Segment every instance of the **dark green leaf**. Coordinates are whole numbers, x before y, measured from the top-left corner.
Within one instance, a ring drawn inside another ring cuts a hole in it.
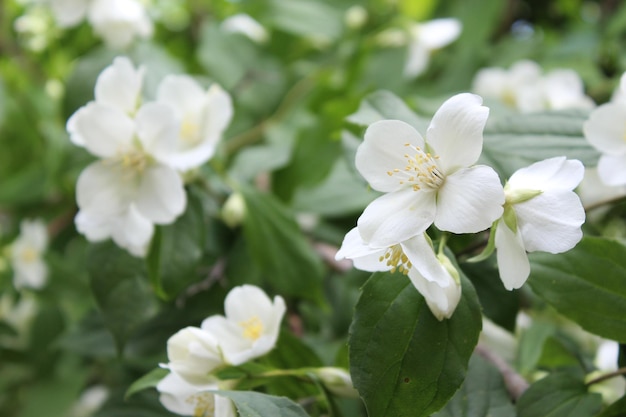
[[[626,416],[626,395],[618,400],[606,409],[601,413],[595,417],[622,417]]]
[[[478,355],[473,355],[470,360],[466,379],[459,390],[440,412],[436,413],[431,417],[516,417],[515,410],[498,369]]]
[[[401,416],[414,417],[428,416],[439,409],[452,397],[464,380],[467,364],[476,344],[481,327],[481,313],[476,294],[469,280],[463,277],[463,296],[452,318],[440,322],[432,315],[424,299],[405,276],[399,274],[375,273],[365,285],[361,296],[357,304],[353,323],[350,330],[350,365],[354,384],[365,401],[370,417]]]
[[[571,375],[564,373],[554,373],[532,384],[522,396],[517,404],[517,410],[520,417],[587,417],[595,415],[601,408],[602,398],[598,393],[588,393],[585,384]]]
[[[534,292],[557,309],[561,313],[579,324],[588,331],[610,339],[626,343],[626,286],[624,280],[626,269],[624,262],[626,258],[626,247],[616,241],[594,237],[586,237],[573,249],[568,252],[557,255],[542,253],[531,254],[532,270],[529,283]]]
[[[270,7],[267,18],[273,26],[292,34],[300,36],[306,36],[320,40],[332,40],[336,38],[341,34],[342,28],[342,15],[341,11],[323,2],[311,0],[269,0]]]
[[[147,275],[143,261],[132,256],[108,240],[107,242],[94,244],[88,253],[88,271],[90,278],[92,290],[103,316],[105,324],[114,337],[118,351],[121,353],[125,343],[138,327],[154,314],[155,309],[154,298],[149,288]]]
[[[281,397],[273,396],[251,391],[215,391],[218,395],[230,398],[234,403],[239,413],[239,417],[309,417],[302,407],[286,397]]]
[[[161,368],[156,368],[151,371],[132,383],[130,387],[127,390],[125,396],[126,399],[130,397],[134,394],[145,389],[150,388],[156,387],[159,382],[169,374],[169,370]]]

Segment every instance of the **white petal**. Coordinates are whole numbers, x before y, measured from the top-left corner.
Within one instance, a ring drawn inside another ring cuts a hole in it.
[[[168,224],[174,221],[178,216],[182,214],[186,206],[186,195],[182,180],[176,171],[165,165],[157,163],[147,167],[140,177],[138,186],[134,198],[134,202],[139,212],[148,219],[153,222],[159,224]]]
[[[170,158],[175,148],[179,126],[176,122],[175,116],[172,110],[169,106],[159,103],[152,102],[144,104],[138,111],[136,116],[137,130],[137,134],[145,150],[150,154],[162,162],[167,163],[168,158]]]
[[[258,287],[253,285],[244,285],[233,288],[226,297],[224,303],[225,314],[228,319],[235,322],[239,322],[247,320],[252,316],[263,316],[274,308],[270,299],[264,291]]]
[[[406,78],[414,78],[421,74],[427,69],[430,59],[430,52],[425,45],[419,42],[410,42],[408,48],[407,59],[404,67],[403,74]]]
[[[57,24],[61,27],[71,27],[77,25],[85,16],[87,9],[87,2],[84,0],[56,0],[48,2],[52,11]]]
[[[583,130],[585,137],[589,143],[601,152],[616,155],[621,155],[626,153],[626,142],[624,139],[626,136],[626,124],[622,122],[626,117],[626,102],[621,102],[608,103],[600,106],[590,113],[589,119],[583,125]]]
[[[447,275],[448,281],[444,287],[440,286],[437,282],[430,281],[421,276],[417,270],[412,268],[409,273],[409,277],[412,283],[425,299],[431,311],[436,318],[441,321],[445,318],[450,318],[454,312],[461,298],[461,287],[449,274]]]
[[[69,135],[70,141],[75,145],[85,147],[85,141],[82,136],[81,131],[77,127],[77,121],[84,117],[87,106],[83,106],[77,110],[71,115],[66,124],[66,129]]]
[[[503,100],[507,90],[508,76],[508,72],[501,68],[492,67],[479,70],[474,78],[472,86],[472,91],[481,96],[486,97],[496,98]]]
[[[359,232],[364,240],[371,246],[380,248],[392,246],[424,232],[432,223],[435,216],[435,192],[423,190],[414,191],[408,187],[399,191],[383,195],[368,205],[358,220],[357,225]]]
[[[564,157],[555,157],[534,163],[527,167],[519,169],[512,175],[507,184],[507,188],[511,189],[528,190],[557,191],[570,191],[577,187],[582,180],[584,173],[584,166],[579,160],[568,160]]]
[[[113,48],[124,48],[130,44],[135,36],[148,37],[152,34],[152,23],[141,3],[136,0],[93,0],[88,11],[87,19],[88,19],[96,33],[103,38],[107,45]]]
[[[97,79],[95,87],[95,98],[98,103],[104,104],[119,109],[128,114],[134,113],[139,103],[144,73],[144,68],[135,69],[132,62],[126,57],[116,57],[112,65],[104,69],[100,74]]]
[[[111,236],[111,227],[113,223],[110,217],[106,217],[88,212],[90,211],[79,210],[75,218],[75,224],[76,228],[81,234],[85,235],[88,240],[92,242],[96,242],[104,240]]]
[[[363,240],[360,235],[356,226],[346,234],[341,246],[336,255],[336,260],[346,259],[351,259],[356,269],[373,272],[378,271],[386,271],[392,268],[379,260],[383,256],[387,248],[376,248],[368,246]]]
[[[187,75],[167,75],[161,82],[158,87],[157,94],[157,102],[172,106],[180,117],[186,113],[191,112],[198,111],[198,109],[203,107],[206,99],[204,89],[191,77]]]
[[[20,238],[25,240],[33,248],[42,253],[47,248],[48,242],[48,233],[46,225],[42,219],[24,219],[20,224]]]
[[[432,148],[432,152],[440,157],[439,163],[446,175],[464,167],[468,167],[476,162],[482,150],[483,140],[483,132],[489,113],[489,109],[482,105],[482,97],[473,94],[463,93],[454,96],[444,102],[435,114],[431,122],[426,135],[428,144]]]
[[[584,85],[578,73],[570,69],[556,69],[547,74],[544,78],[544,88],[547,100],[550,108],[555,110],[579,108],[584,109],[590,109],[594,107],[593,101],[584,94]]]
[[[607,155],[601,156],[598,162],[598,173],[601,179],[606,185],[613,186],[617,186],[626,184],[626,154],[617,156]]]
[[[41,258],[28,262],[13,263],[14,273],[13,282],[15,287],[18,289],[25,287],[39,289],[41,288],[47,283],[48,269],[46,264]]]
[[[382,120],[374,123],[366,130],[363,143],[358,147],[355,160],[356,166],[361,174],[375,190],[386,192],[398,191],[402,186],[397,177],[387,174],[395,169],[403,170],[408,163],[404,156],[409,150],[406,145],[407,144],[424,149],[424,141],[420,134],[410,125],[398,120]]]
[[[584,207],[593,206],[599,203],[608,201],[626,196],[626,187],[622,186],[608,186],[600,177],[597,168],[586,168],[585,171],[584,177],[576,191],[578,194],[582,202]],[[626,166],[626,160],[625,162],[620,166]],[[626,177],[624,183],[626,185]]]
[[[120,110],[115,108],[92,102],[75,113],[72,122],[68,127],[75,143],[83,143],[89,152],[99,157],[104,158],[113,157],[119,152],[124,150],[132,146],[132,141],[135,131],[135,122]]]
[[[495,240],[495,245],[497,249],[497,260],[500,277],[506,289],[509,290],[520,288],[526,281],[530,272],[530,264],[521,237],[510,230],[504,221],[499,221],[496,231]]]
[[[234,417],[234,414],[228,414],[228,410],[223,403],[220,406],[220,411],[226,414],[218,414],[218,398],[223,398],[206,391],[219,389],[218,383],[194,384],[190,383],[175,373],[172,372],[160,381],[156,387],[160,394],[159,400],[166,409],[176,414],[188,416],[196,415],[199,406],[203,416],[205,412],[212,412],[211,405],[214,405],[216,413],[214,415],[217,417]],[[232,404],[229,399],[228,401],[232,409]],[[203,405],[209,409],[202,409]]]
[[[475,166],[470,168],[460,170],[447,177],[437,196],[436,216],[434,220],[435,225],[441,230],[456,233],[476,233],[486,229],[503,214],[504,192],[497,173],[491,168],[486,166]]]
[[[126,249],[135,256],[143,258],[146,254],[154,232],[154,225],[147,219],[139,213],[135,207],[131,205],[125,214],[116,219],[111,231],[111,235],[114,242],[119,246]]]
[[[561,253],[573,248],[582,238],[581,226],[585,219],[585,213],[579,198],[573,191],[544,193],[522,203],[516,204],[514,208],[517,215],[519,232],[523,239],[525,248],[528,252],[541,251],[552,253]]]
[[[117,166],[103,161],[93,163],[83,170],[78,179],[76,187],[76,197],[79,208],[87,213],[91,217],[107,217],[116,216],[126,211],[131,203],[135,189],[132,183],[128,181],[125,176],[124,171]]]
[[[401,244],[403,251],[413,266],[425,280],[436,283],[441,287],[447,287],[450,283],[450,275],[439,261],[436,256],[432,247],[426,239],[425,234],[421,234],[402,243]]]
[[[262,43],[268,40],[269,35],[263,26],[247,14],[237,14],[232,16],[231,16],[224,20],[221,25],[221,29],[226,32],[243,34],[255,42]]]
[[[462,24],[458,19],[450,18],[441,18],[422,23],[418,25],[417,40],[429,50],[439,49],[451,43],[459,37],[462,29]]]

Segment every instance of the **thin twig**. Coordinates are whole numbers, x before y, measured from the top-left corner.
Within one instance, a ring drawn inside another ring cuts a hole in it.
[[[517,401],[529,386],[529,383],[518,373],[502,358],[496,354],[484,345],[479,344],[476,348],[475,352],[494,365],[500,371],[509,394],[514,401]]]
[[[602,375],[589,381],[586,385],[589,386],[612,378],[617,376],[626,375],[626,367],[621,367],[623,368],[620,368],[615,371],[605,374]]]

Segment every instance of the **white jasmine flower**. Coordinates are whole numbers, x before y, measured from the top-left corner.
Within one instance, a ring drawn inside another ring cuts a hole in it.
[[[185,75],[167,75],[158,87],[157,102],[170,106],[176,118],[179,127],[177,144],[173,154],[167,158],[171,166],[183,171],[198,167],[206,162],[212,157],[224,131],[230,122],[233,114],[233,108],[230,96],[218,84],[213,84],[208,90],[204,90],[193,78]]]
[[[282,297],[276,296],[273,301],[258,287],[251,285],[244,285],[231,289],[225,300],[225,316],[215,315],[204,320],[200,328],[213,335],[219,342],[220,349],[227,363],[234,365],[239,365],[268,353],[275,345],[279,334],[281,321],[286,310],[285,302]]]
[[[269,35],[265,28],[257,21],[247,14],[240,13],[229,17],[224,20],[221,25],[221,29],[226,32],[235,33],[240,33],[246,36],[255,42],[260,43],[265,43],[269,39]]]
[[[526,280],[530,272],[530,265],[526,252],[541,251],[555,254],[567,251],[574,247],[582,237],[581,226],[585,219],[585,213],[579,198],[573,191],[583,178],[584,168],[579,160],[568,160],[564,157],[555,157],[538,162],[517,171],[512,175],[505,187],[506,202],[504,216],[498,221],[495,232],[495,242],[499,272],[505,287],[510,290],[520,288]]]
[[[432,52],[445,46],[451,43],[458,38],[461,32],[462,26],[459,20],[452,18],[442,18],[420,23],[414,23],[409,29],[409,36],[408,55],[404,70],[404,77],[414,78],[425,71],[429,63]]]
[[[89,4],[89,0],[48,0],[52,12],[57,23],[61,27],[71,27],[77,25],[85,18]]]
[[[170,338],[167,343],[167,352],[169,361],[166,367],[190,384],[200,385],[214,380],[209,374],[218,367],[224,364],[218,349],[218,343],[215,337],[202,329],[190,326],[179,331]]]
[[[618,186],[610,186],[605,184],[600,178],[597,167],[585,167],[584,177],[577,190],[577,192],[584,206],[587,207],[609,202],[616,199],[626,196],[626,184]]]
[[[624,139],[626,136],[626,124],[622,123],[626,116],[626,100],[622,100],[618,94],[615,100],[600,106],[593,110],[589,116],[588,120],[583,124],[583,132],[588,142],[602,154],[598,162],[598,173],[601,179],[606,185],[613,186],[626,185],[626,142]]]
[[[78,401],[74,404],[70,410],[70,417],[91,417],[100,409],[109,396],[109,392],[108,388],[102,385],[95,385],[85,390],[81,395]]]
[[[27,287],[38,289],[43,287],[47,281],[48,275],[48,269],[43,257],[43,255],[48,245],[48,234],[46,226],[42,220],[37,219],[35,220],[23,220],[20,225],[20,233],[11,246],[11,263],[14,272],[13,279],[14,285],[17,289]]]
[[[556,69],[545,75],[543,82],[543,86],[546,104],[546,108],[550,110],[581,109],[591,109],[596,106],[592,99],[585,95],[583,82],[579,75],[574,71],[570,69]]]
[[[29,293],[24,293],[20,294],[19,300],[16,301],[10,293],[5,293],[0,296],[0,322],[4,322],[10,326],[15,330],[16,334],[0,334],[0,346],[16,348],[23,348],[28,346],[30,335],[31,324],[38,311],[37,301],[33,295]]]
[[[346,258],[352,260],[355,268],[371,272],[380,271],[399,272],[408,276],[414,286],[425,298],[433,314],[440,320],[451,317],[460,300],[461,293],[460,278],[456,270],[444,254],[436,255],[431,245],[423,233],[387,247],[375,246],[364,241],[359,233],[358,228],[353,228],[345,237],[341,247],[335,256],[337,260]]]
[[[384,120],[373,123],[366,131],[364,141],[358,148],[356,156],[356,167],[373,189],[386,193],[368,205],[358,221],[359,232],[365,242],[375,247],[388,247],[407,240],[424,232],[433,222],[438,229],[455,233],[475,233],[486,229],[502,214],[504,198],[503,189],[497,174],[492,168],[475,164],[481,152],[483,140],[482,134],[488,115],[488,108],[481,105],[481,97],[470,94],[459,94],[449,99],[437,110],[426,133],[426,140],[411,126],[399,120]]]
[[[170,373],[158,383],[156,387],[160,394],[159,400],[164,407],[171,412],[184,416],[205,417],[236,417],[237,413],[231,400],[225,397],[220,396],[207,391],[220,389],[217,383],[194,385],[189,383],[174,373]]]

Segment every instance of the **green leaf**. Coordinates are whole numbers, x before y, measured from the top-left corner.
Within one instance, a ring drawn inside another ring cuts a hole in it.
[[[516,368],[523,374],[529,374],[535,369],[542,355],[544,346],[549,338],[554,335],[556,329],[554,324],[540,321],[534,321],[528,329],[523,330],[519,343],[516,362]]]
[[[602,397],[596,393],[589,393],[584,383],[573,376],[565,373],[554,373],[532,384],[519,400],[517,407],[519,417],[587,417],[592,416],[600,410],[602,403]]]
[[[155,290],[160,297],[166,300],[176,296],[184,289],[199,279],[196,270],[199,265],[203,255],[206,233],[202,200],[194,188],[188,191],[188,201],[186,211],[173,224],[158,227],[147,260],[147,266],[151,281]]]
[[[91,287],[98,305],[102,313],[105,324],[112,334],[115,340],[118,353],[122,352],[125,343],[138,327],[154,314],[155,300],[148,284],[147,275],[143,261],[130,255],[110,241],[94,244],[88,252],[88,272],[90,277]]]
[[[624,280],[626,269],[624,262],[626,258],[626,247],[616,241],[594,237],[585,237],[575,248],[565,253],[556,255],[541,253],[531,254],[531,275],[528,282],[534,292],[557,309],[562,314],[575,321],[585,329],[600,336],[622,342],[626,342],[626,286]]]
[[[429,119],[420,117],[406,105],[404,101],[391,92],[384,90],[380,90],[366,96],[362,101],[356,113],[347,117],[347,120],[352,123],[363,126],[367,126],[377,121],[387,119],[395,119],[403,121],[411,125],[418,130],[421,134],[425,134],[430,122]]]
[[[578,159],[586,166],[595,166],[600,154],[587,142],[582,133],[582,125],[588,115],[585,111],[569,111],[532,114],[518,114],[506,116],[496,119],[492,119],[485,129],[483,149],[480,162],[491,166],[504,177],[508,178],[518,169],[544,159],[559,156],[565,156],[571,159]]]
[[[595,417],[624,417],[626,414],[626,395],[618,400],[606,409],[601,413]]]
[[[463,381],[468,362],[476,344],[481,327],[481,317],[480,308],[475,291],[467,278],[462,277],[463,293],[462,298],[452,318],[440,322],[432,315],[424,299],[404,275],[385,273],[375,273],[366,283],[357,305],[350,333],[350,365],[354,384],[365,402],[370,417],[396,416],[425,417],[438,410],[452,397]]]
[[[151,371],[140,378],[133,382],[127,390],[125,394],[125,399],[127,399],[137,392],[150,388],[156,387],[159,382],[169,374],[169,370],[161,368],[156,368]]]
[[[251,391],[214,391],[218,395],[230,398],[234,403],[239,413],[239,417],[309,417],[302,407],[286,397],[273,396]]]
[[[431,417],[512,417],[516,415],[508,393],[501,375],[497,368],[478,355],[473,355],[470,360],[467,375],[463,384],[459,390],[440,412],[436,413]]]
[[[286,32],[299,36],[306,36],[314,39],[331,40],[338,38],[342,30],[342,15],[341,11],[323,2],[312,0],[269,0],[269,7],[267,19],[271,25]]]
[[[243,230],[251,259],[263,272],[266,280],[281,294],[297,296],[318,301],[321,299],[321,281],[323,270],[321,262],[303,235],[293,217],[292,213],[273,196],[248,187],[242,187],[241,191],[246,203],[246,214],[243,225]]]

